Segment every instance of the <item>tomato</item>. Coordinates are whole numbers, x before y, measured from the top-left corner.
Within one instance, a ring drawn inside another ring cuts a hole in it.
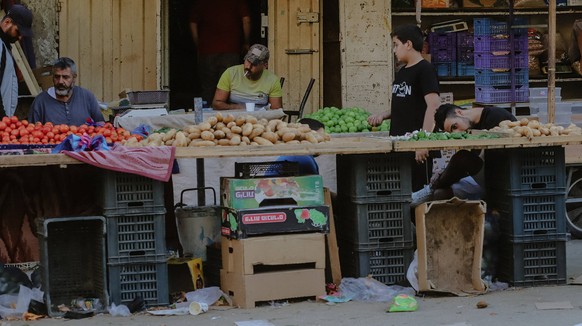
[[[30,124],[29,123],[27,120],[23,120],[21,121],[22,125],[26,126]]]
[[[19,133],[20,137],[28,136],[29,135],[29,131],[25,129],[19,129]]]
[[[18,121],[15,123],[16,127],[20,127],[24,125],[19,121]]]
[[[55,135],[52,131],[50,131],[46,133],[46,137],[49,139],[54,139]]]
[[[0,122],[0,130],[2,130],[6,129],[7,125],[5,122]]]
[[[8,127],[7,126],[4,130],[5,132],[10,133],[12,130],[12,128]]]
[[[112,143],[112,139],[109,137],[107,137],[105,138],[107,143]]]
[[[35,143],[41,143],[41,142],[40,138],[36,137],[34,138],[33,138],[32,142]]]
[[[2,118],[2,122],[7,123],[5,124],[10,124],[10,122],[11,122],[9,117],[6,116]]]
[[[78,127],[76,126],[70,126],[69,129],[72,133],[76,133],[78,131]]]
[[[111,130],[107,129],[106,129],[102,131],[102,135],[105,137],[110,137],[112,134]]]
[[[11,136],[12,135],[18,136],[20,133],[21,132],[17,129],[13,129],[11,132]]]
[[[17,117],[16,116],[12,116],[11,115],[10,120],[12,123],[17,123],[19,121]]]
[[[16,124],[12,123],[9,124],[11,125],[9,125],[11,129],[16,129],[17,128]]]
[[[63,134],[68,132],[69,131],[69,127],[66,125],[63,124],[59,126],[60,132],[63,133]]]

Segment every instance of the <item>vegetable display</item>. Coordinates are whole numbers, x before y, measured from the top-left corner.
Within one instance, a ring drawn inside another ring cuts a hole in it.
[[[165,130],[151,134],[145,139],[141,141],[135,138],[131,138],[122,143],[126,146],[134,147],[147,146],[167,146],[184,147],[213,146],[271,146],[277,144],[321,143],[330,139],[329,135],[316,132],[307,125],[298,123],[287,123],[277,119],[273,120],[259,119],[250,115],[234,116],[230,114],[223,116],[220,112],[198,125],[190,125],[180,129],[173,129]]]
[[[512,136],[517,137],[525,137],[530,138],[536,137],[570,135],[582,135],[582,129],[574,124],[571,124],[567,127],[556,125],[549,123],[545,124],[541,123],[537,120],[530,120],[526,118],[523,118],[518,121],[512,121],[506,120],[501,122],[498,127],[490,129],[492,131],[511,133]]]
[[[331,133],[352,133],[359,132],[382,131],[389,131],[390,125],[390,120],[384,120],[380,126],[373,127],[369,125],[367,120],[370,115],[370,113],[361,108],[347,108],[341,109],[334,107],[325,107],[311,114],[306,115],[305,118],[309,118],[317,120],[324,124],[326,132]]]

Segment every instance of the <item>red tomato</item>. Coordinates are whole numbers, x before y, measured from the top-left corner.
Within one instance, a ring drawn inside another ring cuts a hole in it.
[[[49,139],[54,139],[55,135],[52,131],[50,131],[46,133],[46,137]]]
[[[4,130],[7,126],[7,124],[3,122],[0,122],[0,130]]]
[[[2,122],[7,123],[5,124],[10,124],[11,122],[9,117],[6,116],[2,118]]]
[[[26,126],[30,124],[29,123],[27,120],[23,120],[21,121],[22,125]]]
[[[17,123],[19,121],[17,117],[16,116],[12,116],[11,115],[10,120],[12,123]]]
[[[20,137],[28,136],[29,135],[29,131],[25,129],[19,129],[19,133]]]

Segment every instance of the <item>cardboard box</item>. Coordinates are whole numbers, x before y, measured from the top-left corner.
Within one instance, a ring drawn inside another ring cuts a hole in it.
[[[181,291],[186,292],[197,290],[205,287],[205,283],[203,271],[202,258],[170,258],[168,261],[168,277],[170,294]]]
[[[247,209],[278,205],[309,206],[323,205],[323,180],[321,175],[311,175],[307,176],[271,178],[236,179],[234,178],[221,178],[221,205],[236,209]]]
[[[286,265],[313,265],[308,268],[325,269],[325,235],[321,233],[311,233],[309,234],[296,234],[256,237],[238,240],[230,239],[223,239],[221,244],[222,256],[222,267],[227,273],[246,274],[254,274],[258,271],[278,267],[282,268]]]
[[[424,8],[447,8],[451,5],[450,4],[449,0],[422,0],[421,3],[421,7]]]
[[[45,91],[49,88],[54,86],[53,79],[52,70],[52,66],[47,66],[49,67],[45,67],[33,69],[33,73],[40,87]]]
[[[293,298],[316,297],[325,293],[325,269],[304,269],[276,272],[263,273],[252,275],[248,275],[233,273],[228,273],[222,268],[220,272],[221,280],[221,289],[232,298],[234,305],[243,308],[254,308],[257,302],[288,299]]]
[[[424,292],[429,291],[451,293],[457,295],[463,295],[483,293],[487,290],[481,278],[481,260],[483,248],[485,205],[484,201],[471,201],[461,200],[455,197],[449,200],[428,202],[418,206],[416,210],[416,220],[418,259],[418,275],[419,291]]]
[[[274,206],[272,207],[240,210],[224,209],[223,214],[221,232],[222,235],[232,239],[242,239],[250,236],[272,234],[306,232],[320,232],[327,233],[329,230],[329,206]]]
[[[465,8],[507,8],[509,3],[505,0],[463,0],[462,7]]]

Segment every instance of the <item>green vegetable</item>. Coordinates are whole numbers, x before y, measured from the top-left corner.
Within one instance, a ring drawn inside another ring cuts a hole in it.
[[[388,120],[383,121],[381,125],[372,127],[372,126],[368,124],[367,120],[370,115],[370,113],[361,108],[356,108],[358,107],[341,109],[334,107],[325,107],[311,114],[306,115],[305,117],[317,120],[324,124],[326,132],[331,133],[348,133],[376,131],[388,131],[390,127],[390,121]]]

